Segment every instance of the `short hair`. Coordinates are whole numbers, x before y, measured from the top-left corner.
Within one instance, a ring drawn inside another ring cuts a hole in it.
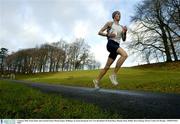
[[[115,11],[112,13],[112,17],[114,20],[115,15],[118,14],[120,15],[120,12],[119,11]]]

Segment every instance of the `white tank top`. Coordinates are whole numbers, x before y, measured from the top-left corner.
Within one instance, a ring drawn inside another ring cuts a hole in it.
[[[109,33],[113,33],[112,32],[116,34],[116,37],[111,38],[109,39],[116,41],[114,42],[120,43],[120,41],[122,37],[122,26],[118,24],[115,24],[114,21],[109,32]]]

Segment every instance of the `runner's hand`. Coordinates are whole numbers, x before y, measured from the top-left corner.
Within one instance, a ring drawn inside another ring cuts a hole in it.
[[[123,31],[122,29],[123,33],[127,32],[127,27],[125,26],[123,26]]]

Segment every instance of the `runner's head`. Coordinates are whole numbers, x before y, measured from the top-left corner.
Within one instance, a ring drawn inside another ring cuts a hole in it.
[[[122,14],[118,11],[114,11],[112,14],[112,16],[113,20],[120,21],[121,15]]]

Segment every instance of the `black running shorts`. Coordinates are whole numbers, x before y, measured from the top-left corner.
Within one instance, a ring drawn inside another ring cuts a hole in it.
[[[110,59],[111,57],[114,61],[116,59],[117,55],[118,55],[117,50],[120,46],[118,45],[120,44],[114,41],[109,39],[106,47],[108,48],[106,49],[110,52],[109,57]]]

